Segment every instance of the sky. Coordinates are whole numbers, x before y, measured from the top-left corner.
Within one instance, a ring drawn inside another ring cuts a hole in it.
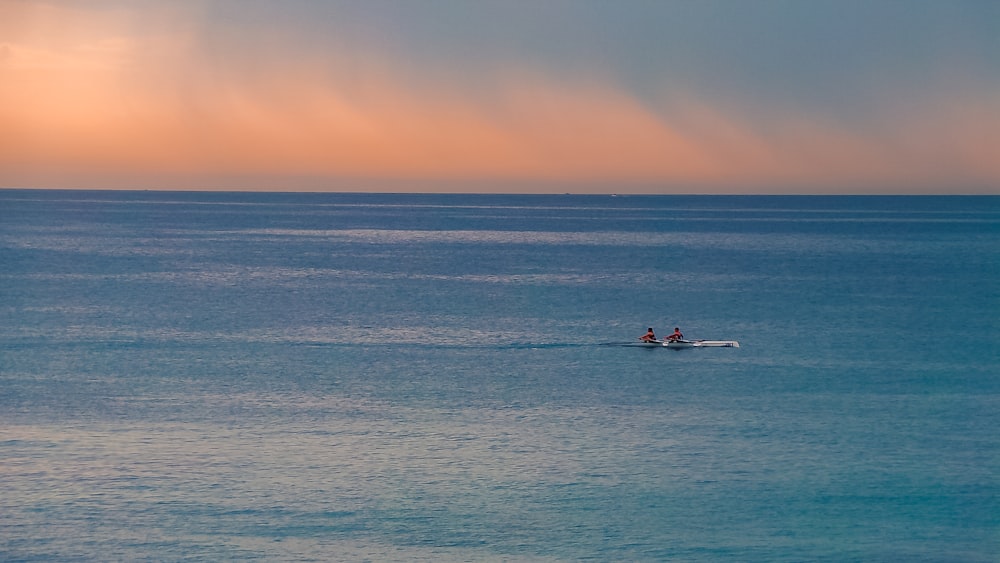
[[[0,188],[42,188],[318,191],[613,193],[1000,193],[1000,2],[991,0],[167,0],[0,0]]]

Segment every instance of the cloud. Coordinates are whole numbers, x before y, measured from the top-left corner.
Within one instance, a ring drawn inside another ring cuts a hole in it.
[[[552,74],[530,60],[496,60],[468,76],[460,65],[414,65],[414,59],[358,40],[324,43],[313,49],[289,37],[289,28],[255,35],[253,44],[194,25],[207,17],[188,8],[168,14],[153,28],[139,26],[134,15],[120,9],[81,10],[64,6],[25,4],[0,16],[37,22],[32,32],[0,28],[0,186],[100,187],[217,187],[236,178],[248,188],[324,187],[346,178],[434,184],[486,182],[512,190],[571,185],[601,191],[935,191],[957,186],[964,191],[995,191],[1000,184],[1000,166],[992,148],[1000,145],[1000,101],[989,85],[949,82],[935,92],[906,94],[901,105],[871,106],[869,119],[812,111],[807,103],[789,108],[742,102],[737,94],[718,95],[689,82],[636,91],[613,72],[601,66]]]

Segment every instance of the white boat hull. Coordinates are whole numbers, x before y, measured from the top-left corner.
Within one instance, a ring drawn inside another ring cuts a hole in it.
[[[675,349],[679,349],[701,347],[727,347],[740,348],[739,341],[709,340],[670,340],[662,342],[664,347]]]

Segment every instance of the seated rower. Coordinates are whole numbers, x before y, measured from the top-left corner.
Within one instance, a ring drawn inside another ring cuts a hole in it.
[[[645,335],[641,336],[640,340],[644,342],[652,342],[657,340],[652,327],[650,327]]]
[[[684,337],[679,328],[680,327],[675,327],[675,329],[674,333],[673,333],[667,337],[667,340],[674,341],[678,340],[682,340],[685,338]]]

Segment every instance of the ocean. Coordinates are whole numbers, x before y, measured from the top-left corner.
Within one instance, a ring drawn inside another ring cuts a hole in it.
[[[0,561],[45,561],[999,561],[1000,523],[1000,196],[646,196],[238,193],[0,190]],[[688,339],[739,340],[740,348],[651,349],[632,346],[649,326],[663,336],[679,326]]]

